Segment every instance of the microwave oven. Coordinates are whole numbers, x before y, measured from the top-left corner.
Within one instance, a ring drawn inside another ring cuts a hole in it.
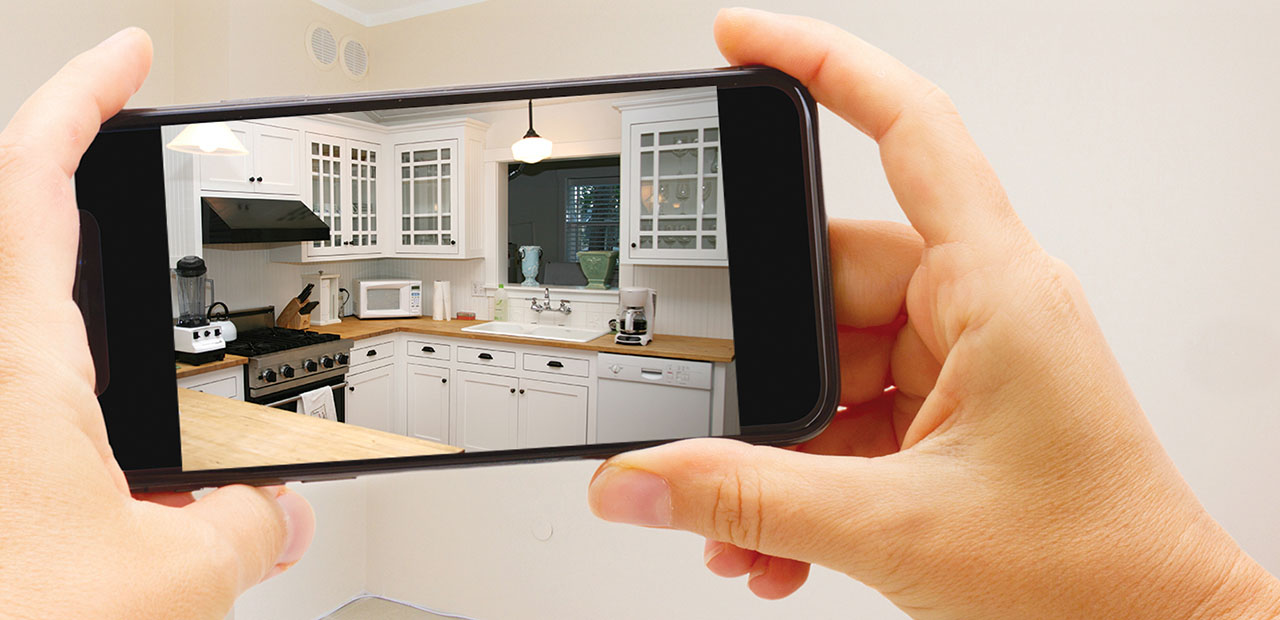
[[[417,317],[422,315],[422,282],[418,280],[367,280],[355,280],[355,315],[362,319]]]

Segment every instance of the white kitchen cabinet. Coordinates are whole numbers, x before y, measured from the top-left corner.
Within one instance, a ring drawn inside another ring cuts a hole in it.
[[[586,386],[565,384],[527,379],[521,379],[518,391],[519,399],[517,448],[535,448],[552,446],[581,445],[587,443],[588,390]]]
[[[348,384],[345,399],[345,423],[387,432],[397,432],[395,423],[396,403],[395,379],[397,366],[393,363],[349,374],[346,378]]]
[[[450,370],[447,368],[411,363],[406,366],[407,408],[407,435],[443,444],[450,444],[450,398],[451,386],[449,382]]]
[[[456,438],[454,444],[468,451],[515,449],[518,445],[519,378],[466,371],[456,371],[457,393]]]
[[[482,163],[486,125],[470,119],[423,123],[392,133],[395,189],[394,194],[394,216],[384,232],[393,235],[394,255],[445,258],[471,258],[483,255]]]
[[[225,369],[182,378],[177,380],[177,387],[202,392],[236,400],[244,400],[244,366],[237,366]]]
[[[620,203],[622,251],[621,262],[626,264],[728,266],[725,239],[723,185],[721,179],[718,119],[714,91],[698,91],[690,95],[630,99],[615,106],[622,112],[621,199]]]
[[[283,246],[272,250],[272,260],[291,262],[305,262],[366,257],[378,254],[381,248],[379,231],[379,180],[381,146],[373,141],[308,130],[305,134],[305,157],[308,179],[301,198],[330,229],[330,239]],[[359,131],[361,137],[374,139],[378,136]],[[347,129],[348,134],[357,133],[356,129]],[[341,127],[328,127],[332,131]]]
[[[200,155],[200,189],[207,191],[220,191],[247,194],[267,194],[296,196],[301,193],[302,166],[300,156],[300,139],[298,130],[242,121],[227,122],[233,133],[249,152],[244,156]]]

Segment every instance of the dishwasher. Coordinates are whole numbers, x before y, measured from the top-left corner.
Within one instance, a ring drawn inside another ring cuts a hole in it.
[[[704,362],[600,353],[597,360],[598,380],[596,443],[605,443],[701,437],[710,435],[712,418],[712,363]]]

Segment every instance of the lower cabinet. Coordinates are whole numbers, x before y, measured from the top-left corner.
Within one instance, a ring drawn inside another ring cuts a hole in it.
[[[211,394],[237,400],[244,400],[243,384],[244,380],[244,366],[236,366],[231,368],[184,378],[177,380],[177,387]]]
[[[517,394],[520,379],[459,370],[456,374],[457,380],[457,432],[455,444],[467,451],[512,449],[518,446],[517,427],[519,398]]]
[[[587,442],[588,390],[586,386],[564,384],[466,371],[457,371],[458,408],[456,444],[468,451],[531,448],[564,445],[581,445]]]
[[[418,364],[408,364],[406,376],[407,398],[407,433],[411,436],[443,444],[450,444],[450,386],[449,381],[450,369]]]
[[[387,432],[396,432],[393,421],[396,408],[395,375],[396,367],[393,363],[380,367],[348,374],[346,378],[348,384],[345,399],[345,419],[346,423]]]
[[[588,390],[586,386],[522,379],[518,391],[520,398],[518,421],[518,448],[526,448],[572,445],[582,445],[587,443]]]

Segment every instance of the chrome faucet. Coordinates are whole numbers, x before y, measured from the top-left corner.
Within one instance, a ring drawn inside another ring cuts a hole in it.
[[[572,311],[568,301],[562,299],[558,308],[553,308],[549,288],[544,289],[544,299],[541,303],[535,298],[531,298],[531,309],[540,314],[545,311],[564,313],[567,317]]]

